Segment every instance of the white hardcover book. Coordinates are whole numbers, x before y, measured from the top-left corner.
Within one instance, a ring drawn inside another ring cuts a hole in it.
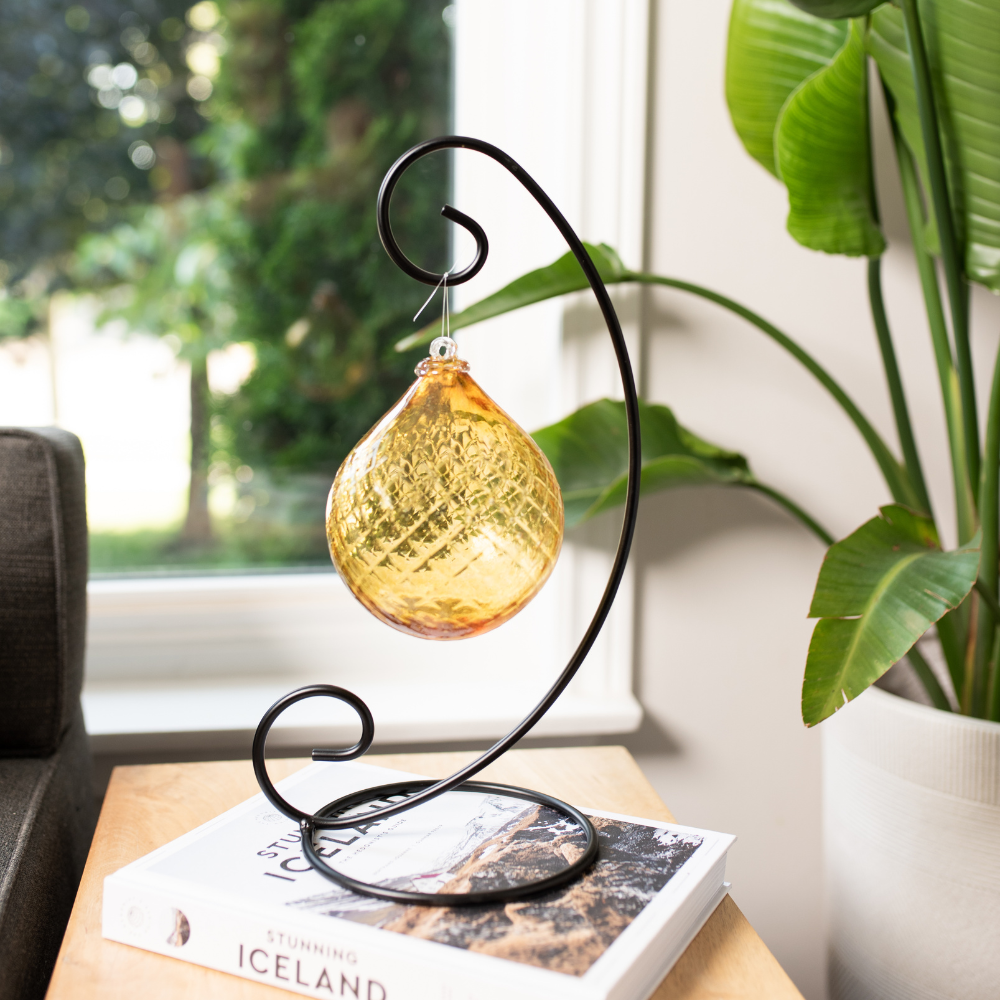
[[[302,853],[298,827],[258,795],[104,879],[102,929],[106,938],[316,998],[359,1000],[560,1000],[646,1000],[726,893],[725,861],[733,836],[587,809],[599,834],[600,858],[586,874],[568,886],[517,902],[455,908],[393,904],[343,890],[310,868]],[[318,831],[314,842],[331,865],[357,878],[378,884],[429,892],[488,888],[540,877],[578,856],[584,836],[573,823],[546,807],[498,795],[453,792],[386,820],[365,823],[363,812],[352,830]],[[357,763],[315,763],[279,784],[285,798],[310,812],[352,791],[416,776]]]

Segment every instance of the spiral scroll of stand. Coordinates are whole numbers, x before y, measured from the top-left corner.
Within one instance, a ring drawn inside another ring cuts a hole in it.
[[[442,285],[446,276],[428,271],[409,261],[398,245],[390,227],[390,201],[395,186],[407,168],[424,156],[446,149],[469,149],[488,156],[505,168],[527,189],[559,230],[581,267],[597,299],[613,344],[623,386],[628,430],[628,483],[622,528],[608,583],[588,628],[561,674],[538,704],[517,726],[471,763],[442,781],[415,780],[368,788],[337,799],[312,814],[296,809],[279,794],[266,772],[265,740],[276,719],[290,706],[309,697],[327,697],[345,703],[357,713],[363,729],[356,745],[341,750],[313,749],[313,761],[341,762],[356,759],[368,751],[374,739],[374,721],[366,704],[353,693],[333,685],[315,684],[297,689],[277,701],[262,718],[253,740],[252,759],[259,786],[273,806],[300,826],[304,854],[315,870],[337,884],[361,894],[399,903],[439,906],[475,905],[519,899],[563,886],[588,869],[598,857],[598,840],[593,824],[582,812],[562,801],[526,788],[470,780],[524,737],[554,704],[580,668],[606,620],[622,578],[632,542],[639,503],[640,440],[638,398],[625,340],[607,289],[577,234],[545,192],[508,154],[486,142],[470,137],[446,136],[420,143],[401,156],[387,173],[378,195],[377,220],[379,235],[389,257],[406,274],[427,285]],[[384,801],[386,805],[365,809],[362,817],[366,825],[406,811],[450,791],[485,793],[516,798],[548,807],[571,819],[584,832],[586,842],[579,858],[556,873],[508,887],[449,894],[399,890],[362,882],[333,869],[316,851],[313,840],[317,830],[348,829],[359,822],[358,807]],[[473,234],[477,251],[470,265],[446,277],[451,287],[466,282],[482,269],[488,254],[488,239],[479,223],[449,205],[440,214]]]

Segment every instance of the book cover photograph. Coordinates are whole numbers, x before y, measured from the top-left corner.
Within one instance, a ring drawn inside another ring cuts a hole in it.
[[[670,940],[689,940],[719,895],[730,836],[588,810],[599,836],[599,859],[584,875],[566,886],[514,902],[454,907],[396,904],[344,890],[312,870],[302,851],[299,828],[259,796],[112,875],[105,881],[104,936],[313,996],[348,996],[355,1000],[396,1000],[405,996],[461,996],[483,974],[495,985],[535,984],[537,995],[573,994],[572,982],[606,986],[586,995],[609,995],[609,986],[629,976],[645,984],[668,956]],[[382,821],[367,822],[364,815],[385,802],[368,803],[351,829],[315,832],[317,853],[338,870],[381,886],[436,894],[505,887],[558,871],[583,852],[584,834],[576,825],[545,805],[479,792],[456,792]],[[311,810],[354,789],[409,776],[368,765],[312,764],[282,784],[291,798]],[[407,970],[423,973],[417,989]],[[439,981],[436,991],[427,971],[434,970]],[[625,992],[641,997],[646,985]],[[477,995],[491,995],[481,983]]]
[[[399,933],[572,975],[583,975],[704,842],[700,835],[679,833],[593,815],[599,838],[599,860],[581,879],[567,887],[505,905],[434,907],[396,905],[337,889],[287,903],[292,908],[355,921]],[[384,882],[393,887],[420,889],[433,882],[435,891],[456,892],[502,887],[551,874],[580,853],[584,836],[550,808],[529,804],[525,807],[506,799],[483,796],[469,841],[443,861],[442,870]]]

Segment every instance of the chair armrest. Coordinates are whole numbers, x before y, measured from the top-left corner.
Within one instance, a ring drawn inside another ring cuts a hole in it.
[[[54,753],[78,709],[83,672],[86,621],[87,533],[83,452],[78,438],[59,428],[0,428],[0,756],[40,756]]]

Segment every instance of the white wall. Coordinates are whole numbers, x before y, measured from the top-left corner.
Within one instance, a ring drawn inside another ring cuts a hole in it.
[[[637,663],[639,691],[649,718],[632,746],[646,772],[680,820],[738,834],[730,869],[734,897],[808,999],[824,996],[819,733],[802,728],[798,701],[811,624],[805,617],[823,549],[814,537],[762,497],[736,491],[685,488],[644,502],[635,550],[639,584]],[[730,0],[655,0],[649,269],[706,284],[757,310],[793,336],[825,364],[895,448],[890,411],[865,294],[864,262],[816,254],[799,247],[784,231],[786,198],[782,187],[744,152],[728,120],[722,79]],[[748,454],[759,477],[797,499],[839,538],[873,515],[890,496],[857,431],[811,376],[754,328],[710,304],[659,289],[647,305],[645,378],[647,398],[672,405],[683,423],[710,440]],[[885,263],[888,306],[935,503],[944,520],[951,516],[943,424],[915,273],[903,242],[896,241]],[[975,307],[984,336],[977,343],[984,399],[1000,316],[995,298],[976,294]],[[897,233],[898,202],[890,202],[890,235]]]

